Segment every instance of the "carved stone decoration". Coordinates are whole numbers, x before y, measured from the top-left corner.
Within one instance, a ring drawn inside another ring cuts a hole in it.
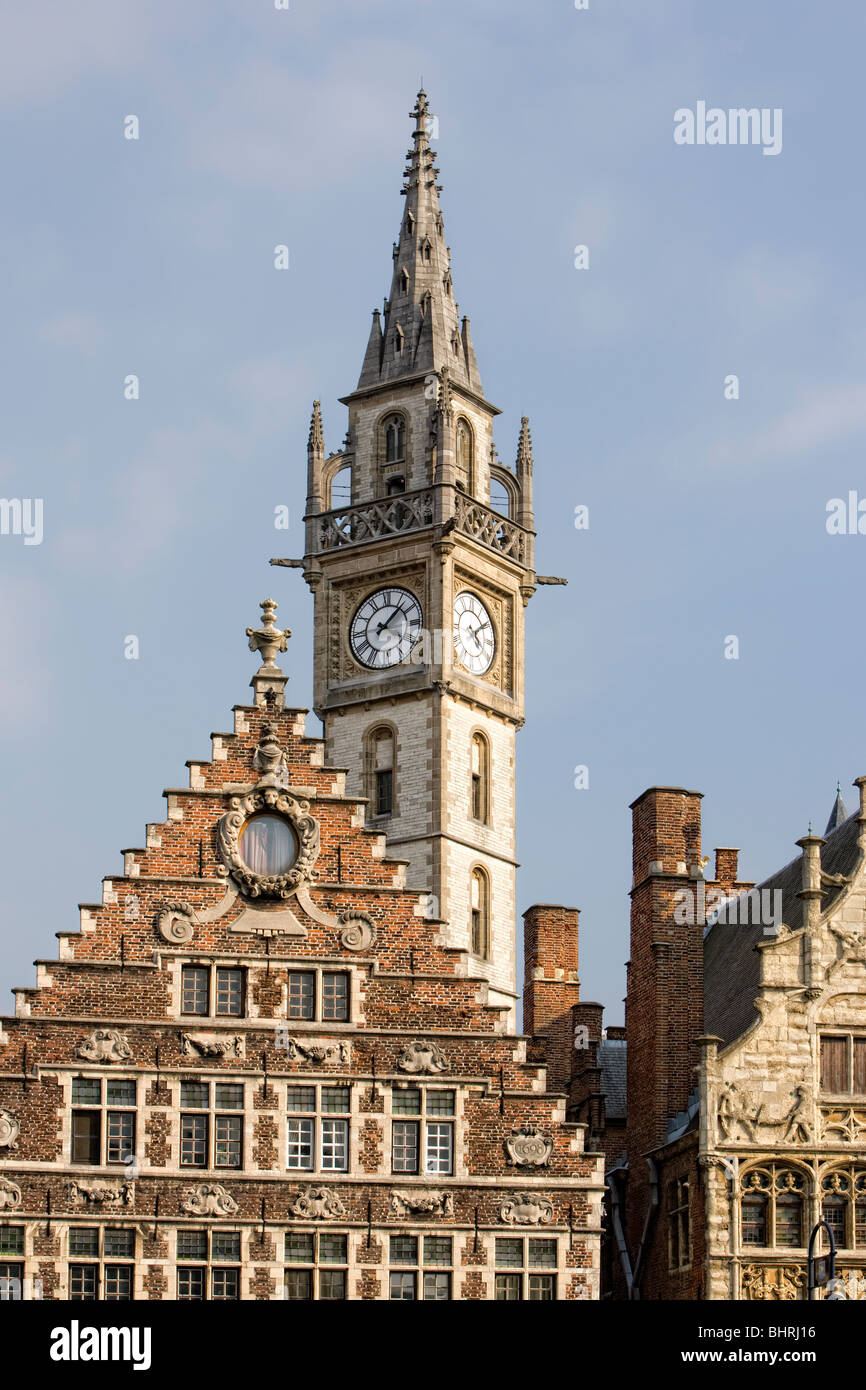
[[[184,1056],[197,1055],[207,1057],[232,1058],[239,1059],[245,1056],[244,1036],[240,1034],[212,1033],[191,1033],[183,1032],[181,1036],[181,1049]]]
[[[0,1175],[0,1212],[12,1210],[21,1206],[22,1196],[20,1187],[9,1179]]]
[[[99,1179],[91,1180],[77,1179],[69,1182],[67,1188],[69,1204],[75,1208],[88,1207],[98,1207],[117,1208],[131,1205],[134,1197],[134,1187],[132,1183],[108,1179]]]
[[[315,1040],[306,1038],[302,1041],[297,1038],[289,1036],[286,1029],[277,1029],[276,1046],[285,1051],[291,1060],[301,1059],[316,1065],[322,1065],[327,1062],[348,1063],[350,1057],[349,1044],[341,1040]]]
[[[553,1139],[532,1125],[523,1125],[512,1130],[504,1142],[509,1164],[521,1167],[548,1167],[553,1147]]]
[[[77,1048],[76,1055],[80,1058],[93,1062],[127,1062],[132,1056],[132,1050],[126,1036],[116,1029],[95,1029]]]
[[[718,1117],[720,1130],[725,1140],[742,1142],[743,1138],[753,1143],[758,1142],[757,1130],[782,1130],[780,1143],[811,1143],[811,1126],[807,1113],[810,1100],[808,1087],[799,1084],[790,1094],[793,1098],[788,1109],[778,1114],[765,1114],[764,1102],[757,1103],[752,1093],[740,1089],[733,1081],[724,1088],[719,1100]]]
[[[440,1073],[447,1069],[447,1061],[440,1047],[435,1043],[416,1040],[406,1045],[397,1059],[396,1064],[397,1068],[407,1073]]]
[[[266,909],[247,906],[237,919],[228,925],[227,932],[232,933],[252,935],[263,939],[286,936],[305,938],[308,934],[306,929],[290,909]]]
[[[849,1108],[838,1107],[822,1110],[822,1138],[836,1142],[857,1143],[866,1133],[866,1111]]]
[[[292,1215],[308,1220],[342,1219],[347,1216],[346,1210],[341,1200],[329,1188],[319,1187],[300,1194],[290,1209]]]
[[[449,1192],[427,1192],[410,1190],[408,1191],[391,1191],[389,1207],[392,1215],[403,1218],[413,1215],[441,1217],[454,1217],[453,1194]]]
[[[342,946],[348,950],[366,950],[374,944],[376,939],[376,930],[372,918],[366,913],[349,910],[341,914],[338,920],[341,924],[340,941]]]
[[[866,965],[866,932],[862,928],[853,928],[841,923],[834,923],[830,922],[829,929],[839,942],[840,954],[826,971],[828,980],[844,965],[851,963],[858,963]]]
[[[748,1299],[758,1301],[796,1301],[799,1297],[799,1290],[807,1283],[806,1271],[796,1266],[774,1266],[754,1264],[745,1267],[743,1271],[743,1287]]]
[[[181,1203],[181,1208],[184,1213],[195,1216],[233,1216],[238,1210],[238,1204],[223,1185],[216,1183],[200,1183]]]
[[[755,1103],[750,1093],[742,1092],[733,1081],[723,1089],[719,1099],[718,1110],[718,1120],[720,1131],[726,1140],[737,1138],[736,1129],[742,1130],[751,1142],[756,1142],[755,1130],[760,1117],[763,1106]]]
[[[320,850],[320,823],[309,814],[310,802],[274,786],[266,786],[243,796],[238,795],[230,797],[230,809],[218,822],[218,840],[221,854],[228,870],[249,896],[284,899],[290,897],[301,884],[311,881],[314,876],[314,866]],[[240,833],[249,817],[261,812],[269,812],[285,818],[290,823],[297,842],[298,853],[290,869],[280,875],[259,875],[253,872],[242,858],[239,846]]]
[[[194,908],[188,902],[168,902],[160,905],[157,920],[157,929],[164,940],[173,945],[185,945],[192,941],[197,920]]]
[[[0,1109],[0,1148],[8,1148],[12,1149],[17,1147],[17,1141],[20,1131],[19,1121],[10,1113],[4,1109]]]
[[[553,1205],[551,1200],[545,1196],[527,1193],[516,1193],[505,1199],[501,1204],[499,1210],[499,1218],[504,1224],[525,1226],[532,1225],[545,1225],[551,1222],[553,1215]]]
[[[277,741],[276,730],[269,724],[265,724],[262,729],[261,740],[255,751],[253,758],[253,767],[260,775],[255,787],[260,788],[269,786],[284,789],[288,786],[288,772],[285,754]]]

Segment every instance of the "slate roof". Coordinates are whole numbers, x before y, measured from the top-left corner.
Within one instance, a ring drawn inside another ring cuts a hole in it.
[[[605,1111],[607,1119],[616,1120],[624,1120],[626,1116],[626,1040],[601,1039],[598,1048],[598,1062],[601,1074],[601,1087],[605,1096]]]
[[[759,992],[760,967],[757,943],[769,940],[761,923],[744,925],[717,922],[706,930],[704,941],[704,1032],[721,1036],[726,1046],[742,1034],[759,1018],[752,1002]],[[829,833],[821,850],[821,866],[825,873],[850,875],[858,862],[859,815],[852,815]],[[782,892],[782,921],[794,931],[803,925],[803,901],[797,896],[802,886],[802,856],[798,856],[757,887],[762,890]],[[843,886],[833,886],[821,899],[822,912],[830,908],[843,891]]]

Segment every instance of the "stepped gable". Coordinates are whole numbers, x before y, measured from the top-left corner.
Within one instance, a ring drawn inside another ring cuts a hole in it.
[[[305,736],[305,711],[282,706],[285,677],[268,657],[265,641],[253,704],[234,708],[234,732],[214,734],[211,760],[189,762],[189,787],[166,789],[167,817],[147,827],[144,846],[124,851],[124,872],[104,879],[102,903],[82,905],[79,932],[60,932],[60,959],[38,961],[36,987],[16,990],[17,1014],[0,1025],[0,1206],[26,1231],[22,1269],[43,1279],[44,1296],[66,1298],[77,1265],[66,1259],[69,1222],[135,1229],[134,1298],[174,1297],[180,1226],[214,1217],[241,1233],[240,1298],[274,1298],[282,1284],[282,1229],[332,1216],[351,1237],[346,1297],[377,1298],[388,1284],[354,1268],[382,1262],[389,1229],[424,1216],[425,1230],[467,1238],[472,1252],[463,1263],[492,1265],[492,1237],[525,1220],[560,1240],[563,1297],[592,1297],[602,1181],[600,1156],[584,1152],[584,1125],[565,1123],[565,1095],[546,1091],[546,1068],[526,1061],[526,1039],[504,1033],[504,1008],[489,1004],[487,981],[469,976],[467,952],[440,944],[441,923],[428,917],[424,885],[406,883],[406,861],[389,856],[385,836],[364,826],[365,802],[345,793],[343,770],[324,766],[322,740]],[[344,1169],[299,1171],[287,1161],[289,1085],[318,1086],[337,1082],[349,1095],[348,1160]],[[406,1177],[391,1165],[392,1096],[428,1084],[451,1099],[452,1166]],[[238,1161],[220,1166],[213,1153],[198,1165],[183,1157],[182,1082],[242,1087]],[[88,1102],[72,1090],[88,1080],[102,1087],[117,1081],[135,1088],[127,1107],[131,1152],[111,1160],[106,1110],[90,1156],[82,1155],[74,1118]],[[289,974],[321,970],[348,980],[345,1017],[288,1017]],[[201,1018],[181,1010],[182,968],[243,972],[242,1008],[214,1008]],[[269,812],[291,825],[298,845],[292,862],[267,861],[254,874],[239,851],[248,826]],[[464,1292],[455,1238],[454,1297],[492,1297],[483,1279]],[[523,1150],[541,1144],[544,1162],[523,1164]],[[423,1183],[420,1209],[402,1191]],[[261,632],[274,641],[273,603]]]

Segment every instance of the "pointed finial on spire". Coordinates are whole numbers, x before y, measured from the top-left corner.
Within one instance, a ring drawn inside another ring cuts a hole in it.
[[[517,474],[532,472],[533,461],[532,444],[529,426],[529,418],[524,416],[521,420],[521,426],[519,438],[516,465]]]
[[[262,614],[262,625],[258,630],[251,627],[246,628],[250,651],[259,651],[263,661],[250,683],[255,692],[255,702],[257,706],[271,711],[284,709],[284,688],[288,678],[275,663],[274,659],[277,653],[287,651],[287,639],[292,635],[289,629],[281,630],[276,627],[275,618],[278,604],[270,598],[260,603]]]
[[[324,446],[323,438],[321,408],[321,404],[319,400],[314,400],[308,439],[308,448],[323,451]]]

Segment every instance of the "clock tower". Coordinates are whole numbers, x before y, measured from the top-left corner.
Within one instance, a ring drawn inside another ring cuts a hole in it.
[[[394,249],[390,293],[374,317],[357,387],[341,401],[349,408],[348,429],[341,451],[325,454],[320,403],[314,405],[309,437],[305,553],[302,565],[315,602],[314,706],[324,725],[327,764],[346,767],[348,792],[367,799],[367,824],[387,835],[388,854],[408,861],[407,885],[429,893],[430,926],[446,944],[469,952],[469,972],[490,982],[490,1001],[503,1007],[503,1024],[512,1027],[515,990],[515,736],[524,718],[524,610],[535,589],[531,443],[527,419],[523,418],[513,470],[498,461],[491,430],[498,410],[484,395],[467,319],[458,314],[429,133],[431,121],[426,93],[420,91],[413,112],[414,128],[404,176],[405,207]]]

